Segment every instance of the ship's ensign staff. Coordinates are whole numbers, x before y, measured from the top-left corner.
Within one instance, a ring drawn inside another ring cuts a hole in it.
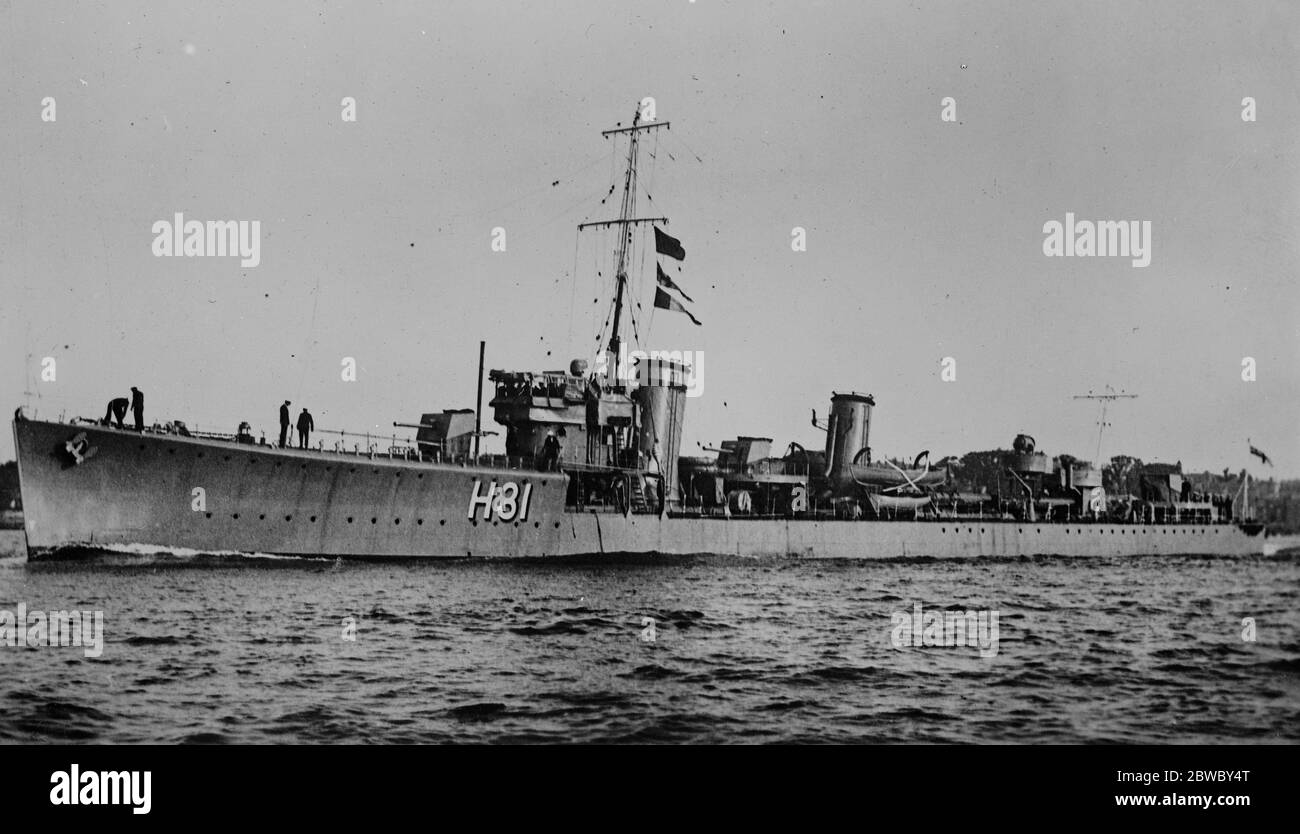
[[[304,449],[308,448],[309,437],[310,433],[314,428],[314,421],[308,410],[304,407],[297,420],[297,427],[299,438],[299,448]]]
[[[143,416],[144,402],[143,394],[136,386],[131,386],[132,395],[131,406],[135,424],[135,430],[142,433],[144,426],[144,420]]]
[[[111,400],[108,404],[107,410],[102,422],[106,426],[111,426],[115,419],[118,428],[124,428],[123,421],[127,412],[130,402],[126,397],[119,397]]]
[[[279,422],[280,426],[279,439],[279,448],[285,448],[291,422],[289,406],[292,404],[287,399],[280,408],[279,413]]]

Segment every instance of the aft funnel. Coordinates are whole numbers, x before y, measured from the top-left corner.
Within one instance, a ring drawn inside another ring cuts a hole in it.
[[[828,469],[827,475],[834,484],[853,484],[852,466],[859,453],[866,451],[866,462],[870,461],[869,442],[871,411],[875,403],[872,396],[852,392],[848,393],[832,393],[830,414],[827,424],[826,458]]]

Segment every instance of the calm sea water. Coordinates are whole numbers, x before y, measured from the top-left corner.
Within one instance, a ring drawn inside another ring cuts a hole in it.
[[[478,742],[1296,742],[1300,737],[1300,562],[1297,556],[860,563],[714,561],[602,564],[479,562],[377,564],[260,558],[108,555],[94,563],[28,564],[20,554],[21,534],[0,532],[0,610],[103,610],[105,645],[101,658],[89,659],[77,648],[0,648],[0,742],[401,743]],[[985,660],[971,647],[894,647],[891,614],[912,611],[916,602],[927,610],[985,609],[999,612],[998,654]],[[355,641],[343,640],[346,617],[356,619]],[[1255,618],[1255,641],[1242,639],[1246,617]],[[653,642],[642,623],[654,620]]]

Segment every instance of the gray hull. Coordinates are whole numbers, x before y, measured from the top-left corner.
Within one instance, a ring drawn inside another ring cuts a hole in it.
[[[18,418],[14,424],[29,559],[93,549],[150,548],[211,553],[232,552],[359,558],[458,557],[538,557],[607,554],[711,555],[853,559],[913,557],[958,558],[1046,555],[1087,556],[1263,553],[1265,536],[1234,525],[1031,524],[1012,521],[869,521],[751,518],[687,518],[566,510],[564,475],[503,468],[467,467],[323,452],[290,450]],[[487,499],[493,486],[504,490],[509,483],[514,500],[496,504]]]

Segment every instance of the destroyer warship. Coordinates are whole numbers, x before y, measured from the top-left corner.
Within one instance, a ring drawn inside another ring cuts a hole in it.
[[[478,406],[422,414],[411,439],[304,449],[280,448],[257,440],[246,423],[233,435],[199,434],[177,421],[137,431],[90,419],[41,420],[18,408],[13,423],[29,559],[84,556],[109,551],[233,552],[334,558],[541,557],[617,555],[701,555],[849,559],[1262,553],[1265,534],[1230,497],[1194,491],[1175,467],[1153,467],[1141,474],[1139,494],[1107,495],[1100,469],[1066,455],[1048,457],[1028,434],[1017,435],[1000,474],[1005,490],[959,490],[951,459],[874,460],[869,442],[874,397],[858,392],[832,393],[825,419],[811,421],[825,441],[772,454],[772,438],[740,436],[701,457],[680,454],[692,366],[684,357],[642,355],[634,374],[619,372],[633,283],[629,278],[635,236],[654,234],[656,255],[684,259],[681,243],[665,232],[667,217],[636,217],[638,159],[642,137],[671,125],[641,118],[640,107],[631,125],[602,133],[628,142],[619,218],[583,224],[617,232],[607,340],[593,370],[580,358],[563,371],[490,371],[491,409],[505,432],[505,455],[480,455],[483,369],[481,345]],[[674,294],[683,292],[656,262],[655,307],[690,314]]]

